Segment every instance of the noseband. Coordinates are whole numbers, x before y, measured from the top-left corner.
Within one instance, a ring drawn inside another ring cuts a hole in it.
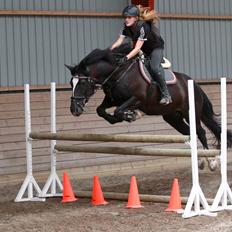
[[[72,95],[71,100],[71,104],[74,103],[82,110],[84,110],[84,108],[86,101],[86,97],[80,96],[82,97],[74,97],[76,96],[73,97]]]
[[[90,96],[74,96],[74,92],[72,97],[71,95],[71,103],[75,103],[78,106],[83,110],[84,107],[86,102],[88,101],[89,97]],[[91,87],[93,85],[95,90],[96,88],[97,90],[96,85],[96,81],[94,80],[90,77],[85,76],[81,76],[75,75],[77,76],[72,76],[72,79],[75,79],[76,78],[80,80],[85,80],[90,83]]]

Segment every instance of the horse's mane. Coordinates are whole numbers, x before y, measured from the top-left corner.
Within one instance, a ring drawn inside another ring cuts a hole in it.
[[[114,63],[116,58],[121,57],[129,53],[132,49],[131,45],[128,43],[127,43],[120,45],[121,46],[114,48],[112,51],[109,49],[100,50],[102,49],[96,49],[94,50],[90,53],[81,61],[79,65],[89,65],[97,62],[102,59],[112,64]]]
[[[115,65],[116,64],[118,59],[124,56],[129,53],[132,49],[132,47],[130,43],[124,43],[118,47],[114,48],[112,51],[108,48],[103,50],[101,49],[95,49],[86,56],[79,64],[75,66],[71,72],[72,72],[72,76],[73,75],[79,71],[82,70],[82,71],[85,70],[86,66],[89,65],[96,63],[101,60],[105,60],[107,62],[113,65]]]
[[[121,54],[121,56],[125,56],[126,55],[133,49],[131,45],[131,43],[125,43],[121,45],[120,46],[115,48],[112,50],[112,54],[113,56],[117,56],[117,55]]]

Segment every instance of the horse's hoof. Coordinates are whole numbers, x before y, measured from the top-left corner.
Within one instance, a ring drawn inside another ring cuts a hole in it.
[[[208,166],[210,170],[211,171],[215,171],[218,167],[219,165],[217,159],[216,159],[212,158],[214,159],[210,159],[206,160],[208,161]]]
[[[136,120],[142,118],[145,114],[142,112],[138,110],[133,111],[135,112],[136,116]]]
[[[199,159],[198,162],[198,168],[201,170],[203,170],[205,166],[205,161],[203,159]]]
[[[131,122],[136,121],[136,116],[134,115],[132,116],[128,116],[126,119],[126,121]]]
[[[128,110],[127,112],[124,112],[124,116],[123,117],[125,121],[130,122],[137,120],[136,119],[136,117],[137,113],[133,111]]]

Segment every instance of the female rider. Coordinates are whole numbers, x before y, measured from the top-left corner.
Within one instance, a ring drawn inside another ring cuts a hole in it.
[[[164,77],[164,71],[161,65],[161,62],[163,58],[164,45],[164,41],[160,35],[159,31],[155,24],[158,20],[157,14],[153,11],[143,10],[143,8],[139,8],[135,5],[130,5],[125,7],[122,13],[124,20],[124,26],[117,40],[113,44],[110,49],[112,50],[117,47],[123,43],[125,37],[129,37],[133,40],[134,47],[132,51],[124,57],[118,61],[119,65],[124,64],[128,60],[132,58],[138,54],[141,49],[150,59],[149,66],[149,71],[151,75],[153,80],[158,83],[159,88],[161,92],[161,97],[160,104],[166,105],[172,102]]]

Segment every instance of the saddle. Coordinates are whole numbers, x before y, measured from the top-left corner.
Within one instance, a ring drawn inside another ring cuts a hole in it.
[[[162,62],[161,64],[164,69],[165,80],[167,85],[171,85],[176,84],[177,80],[175,75],[170,68],[171,68],[171,62],[167,59],[164,57]],[[139,58],[139,68],[143,78],[148,84],[152,84],[151,83],[152,78],[146,66],[144,59]]]

